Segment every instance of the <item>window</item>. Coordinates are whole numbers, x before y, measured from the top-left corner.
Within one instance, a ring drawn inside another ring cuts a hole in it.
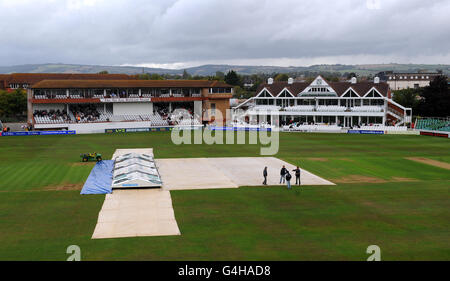
[[[379,97],[381,96],[377,91],[373,90],[371,90],[369,94],[366,95],[366,97]]]
[[[292,97],[292,96],[287,90],[283,90],[279,96],[280,97]]]
[[[349,90],[345,95],[342,96],[344,97],[359,97],[353,90]]]
[[[193,88],[192,90],[191,88],[191,93],[194,95],[200,95],[201,93],[200,89],[198,88]]]
[[[181,91],[182,95],[186,97],[189,96],[190,92],[190,89],[186,88],[185,88],[181,89]]]
[[[419,88],[419,84],[415,83],[414,85],[414,89],[418,89]]]
[[[211,115],[214,116],[216,111],[216,104],[215,103],[211,103]]]
[[[265,90],[259,95],[257,96],[261,97],[274,97],[266,90]]]

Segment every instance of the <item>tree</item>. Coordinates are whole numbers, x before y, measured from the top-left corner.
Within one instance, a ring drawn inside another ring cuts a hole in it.
[[[19,89],[11,92],[5,91],[0,91],[0,117],[9,117],[18,118],[24,116],[27,109],[27,93],[23,90]]]
[[[237,86],[240,84],[240,79],[236,72],[234,70],[230,70],[225,76],[225,82],[230,85]]]
[[[186,79],[185,80],[191,79],[191,75],[185,70],[184,70],[182,75],[182,79]]]
[[[109,72],[105,70],[98,72],[98,74],[109,74]]]
[[[199,75],[196,75],[192,77],[192,80],[204,80],[205,78],[204,77]]]
[[[137,75],[137,78],[140,80],[150,80],[150,74],[146,73],[142,74]]]
[[[412,108],[414,114],[418,114],[418,106],[420,101],[419,100],[422,89],[418,89],[408,88],[409,89],[405,89],[394,91],[393,94],[393,100],[398,103],[406,107]]]
[[[233,98],[243,99],[247,99],[254,96],[254,92],[245,90],[239,86],[235,86],[234,89]]]
[[[441,75],[435,77],[433,81],[431,81],[429,86],[423,88],[420,95],[421,99],[419,105],[419,111],[420,115],[424,116],[433,117],[445,117],[450,116],[450,96],[448,84],[446,76]]]
[[[350,73],[348,73],[346,78],[349,80],[354,77],[357,77],[356,73],[352,72]]]
[[[335,76],[326,76],[325,79],[330,82],[339,82],[339,77]]]
[[[279,74],[275,76],[274,80],[277,81],[288,81],[289,77],[289,75],[285,73],[281,74]]]
[[[224,80],[225,79],[225,75],[224,72],[218,71],[217,70],[215,76],[219,78],[220,80]]]
[[[151,74],[149,80],[164,80],[164,77],[156,73],[152,73],[154,74]]]

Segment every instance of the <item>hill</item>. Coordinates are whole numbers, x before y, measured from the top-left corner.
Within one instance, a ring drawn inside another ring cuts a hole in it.
[[[205,65],[194,67],[186,68],[187,72],[192,75],[214,75],[218,70],[225,73],[230,70],[234,70],[241,74],[249,75],[253,74],[294,73],[311,74],[323,72],[331,72],[343,74],[353,72],[360,76],[373,75],[381,71],[393,70],[399,72],[416,72],[420,70],[430,71],[434,72],[438,69],[442,70],[447,76],[450,72],[450,65],[442,64],[437,65],[429,64],[372,64],[350,65],[334,64],[336,65],[314,65],[306,67],[300,66],[291,66],[287,67],[273,66],[257,66],[225,65]],[[171,69],[142,67],[124,66],[84,65],[68,64],[30,64],[28,65],[4,66],[0,66],[0,73],[96,73],[106,70],[110,73],[121,73],[132,74],[149,73],[181,75],[184,69]]]

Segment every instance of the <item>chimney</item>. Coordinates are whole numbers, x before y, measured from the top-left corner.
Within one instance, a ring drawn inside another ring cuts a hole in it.
[[[289,78],[288,80],[288,84],[293,84],[294,80],[293,78]]]
[[[351,83],[354,84],[358,83],[357,82],[357,78],[356,77],[352,77],[351,79]]]
[[[273,84],[274,81],[273,78],[269,78],[268,81],[269,86],[270,85]]]
[[[380,78],[379,77],[375,77],[374,79],[374,83],[377,84],[381,83],[380,82]]]

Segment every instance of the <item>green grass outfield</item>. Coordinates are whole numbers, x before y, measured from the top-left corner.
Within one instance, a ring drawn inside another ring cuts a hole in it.
[[[70,245],[80,245],[82,260],[367,260],[366,248],[373,244],[380,246],[382,260],[450,260],[450,171],[405,159],[405,157],[424,157],[450,164],[450,139],[420,136],[280,133],[280,149],[276,157],[300,166],[326,179],[337,182],[337,186],[306,186],[289,191],[282,187],[247,187],[236,189],[172,191],[174,210],[182,236],[90,240],[105,195],[81,196],[79,191],[94,164],[80,164],[79,153],[100,152],[108,160],[116,148],[134,148],[153,147],[156,158],[185,157],[259,156],[260,145],[173,145],[167,132],[147,133],[54,136],[0,137],[0,260],[66,260],[66,248]],[[268,171],[277,177],[279,171]]]

